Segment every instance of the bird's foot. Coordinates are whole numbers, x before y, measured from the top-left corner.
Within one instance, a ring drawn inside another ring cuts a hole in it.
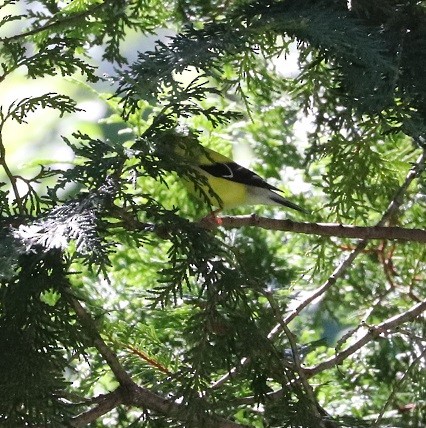
[[[207,215],[200,220],[199,223],[205,226],[210,227],[216,227],[222,225],[222,219],[219,217],[217,217],[217,213],[218,213],[222,210],[218,209],[212,211]]]

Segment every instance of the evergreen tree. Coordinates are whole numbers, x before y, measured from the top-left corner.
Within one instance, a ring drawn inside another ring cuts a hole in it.
[[[425,263],[426,31],[426,1],[405,0],[292,0],[232,1],[86,0],[60,1],[5,0],[0,6],[0,222],[0,426],[281,427],[420,427],[425,425]],[[201,176],[171,149],[174,143],[201,144],[229,155],[232,147],[250,148],[257,162],[250,167],[274,184],[292,189],[290,199],[311,212],[307,215],[270,208],[236,209],[216,224],[200,220],[210,209]],[[193,179],[201,200],[189,197],[181,181]],[[74,154],[68,163],[57,161],[57,147]],[[297,73],[286,71],[292,58],[297,58]],[[147,35],[154,35],[155,46],[146,48]],[[56,120],[43,115],[49,109],[58,112]],[[22,93],[31,81],[35,91]]]

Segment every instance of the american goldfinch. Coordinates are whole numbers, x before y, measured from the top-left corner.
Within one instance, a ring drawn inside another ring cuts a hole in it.
[[[197,172],[206,178],[208,185],[200,183],[198,185],[189,179],[185,179],[188,189],[195,195],[199,197],[202,191],[212,206],[218,207],[220,210],[233,208],[246,205],[281,205],[299,211],[307,213],[307,211],[278,194],[281,190],[269,184],[258,175],[250,170],[234,162],[229,158],[217,152],[199,145],[190,146],[190,147],[178,145],[176,149],[176,153],[184,158],[189,165],[193,165]]]

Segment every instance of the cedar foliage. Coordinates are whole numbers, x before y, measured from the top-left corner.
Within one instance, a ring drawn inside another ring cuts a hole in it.
[[[277,180],[285,165],[302,175],[310,190],[292,199],[313,212],[305,221],[342,222],[355,225],[375,225],[384,216],[385,225],[424,229],[424,157],[416,166],[416,176],[408,188],[401,187],[412,166],[424,151],[426,124],[426,3],[412,0],[352,1],[350,7],[344,0],[193,1],[121,0],[54,2],[6,1],[0,7],[0,83],[4,88],[19,73],[38,82],[46,76],[79,76],[108,110],[104,124],[96,125],[105,138],[78,129],[62,138],[75,154],[73,168],[63,169],[43,164],[31,177],[7,160],[11,136],[4,131],[10,122],[31,123],[41,109],[57,110],[60,121],[83,111],[74,97],[52,91],[3,103],[0,108],[0,222],[0,426],[201,426],[306,427],[423,426],[425,409],[424,312],[425,250],[422,244],[381,240],[359,244],[348,239],[293,235],[259,229],[209,230],[189,219],[199,217],[206,204],[189,201],[175,179],[178,175],[202,182],[196,172],[169,150],[172,139],[185,144],[205,144],[224,150],[224,140],[248,140],[260,160],[257,172]],[[131,33],[152,34],[163,28],[172,28],[175,34],[129,60],[122,49]],[[296,77],[284,77],[274,67],[274,59],[288,55],[296,45],[300,71]],[[313,125],[303,151],[293,132],[302,114],[310,116]],[[363,333],[371,336],[335,364],[320,366],[357,342]],[[327,284],[318,302],[291,312],[323,284]],[[333,277],[333,270],[353,251],[358,255]],[[103,77],[99,67],[107,62],[114,66],[113,74]],[[90,56],[93,48],[102,48],[101,64],[96,64]],[[106,96],[95,89],[103,80],[112,83]],[[279,211],[259,208],[258,212],[278,216]],[[399,208],[385,214],[392,200]],[[385,332],[374,327],[389,320]]]

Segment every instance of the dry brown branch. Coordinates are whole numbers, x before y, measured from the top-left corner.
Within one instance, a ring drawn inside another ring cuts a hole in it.
[[[282,328],[289,342],[291,348],[294,361],[295,370],[299,377],[300,382],[310,403],[310,411],[315,417],[318,424],[318,428],[323,428],[324,424],[321,416],[318,410],[319,406],[312,388],[307,379],[301,365],[301,361],[294,335],[283,321],[283,317],[278,304],[273,297],[272,293],[264,290],[263,294],[268,301],[275,316]]]
[[[116,390],[97,398],[101,399],[100,400],[97,405],[93,408],[75,417],[72,421],[72,426],[76,428],[84,427],[85,426],[112,410],[119,405],[123,403],[122,388],[120,387],[116,389]]]
[[[398,389],[405,381],[412,370],[418,365],[420,361],[425,358],[426,354],[426,349],[424,349],[422,353],[412,362],[401,378],[396,381],[389,396],[387,400],[371,428],[376,428],[380,427],[385,412],[391,402],[395,397],[398,391]]]
[[[261,217],[254,215],[248,216],[228,216],[220,217],[221,222],[220,226],[228,229],[252,226],[270,230],[287,231],[297,233],[317,235],[331,237],[362,239],[396,240],[426,243],[426,231],[421,229],[410,229],[399,227],[392,227],[376,226],[366,227],[326,223],[317,223],[297,222],[287,219],[277,219]]]
[[[388,319],[377,325],[366,326],[367,332],[359,339],[349,347],[335,356],[313,367],[300,368],[304,373],[306,378],[311,378],[319,373],[334,367],[342,363],[346,358],[354,353],[370,342],[377,339],[381,334],[388,334],[399,330],[400,326],[407,322],[413,321],[423,313],[426,309],[426,302],[423,302],[416,305],[404,312]],[[256,397],[244,397],[236,400],[236,404],[245,404],[247,405],[256,403]],[[280,398],[284,391],[280,389],[267,394],[268,399],[273,400]]]
[[[194,426],[202,426],[208,428],[241,428],[245,425],[238,424],[220,417],[213,414],[205,415],[200,415],[193,412],[185,405],[179,404],[170,399],[163,398],[147,389],[136,384],[125,370],[115,354],[107,345],[100,335],[92,318],[80,302],[69,294],[69,300],[83,326],[85,327],[92,340],[93,344],[105,360],[111,369],[121,386],[113,393],[106,395],[105,399],[95,407],[81,414],[72,420],[71,424],[75,427],[81,427],[95,420],[99,417],[121,404],[130,405],[142,409],[148,409],[156,413],[181,421],[187,421]]]
[[[426,309],[426,302],[421,302],[404,312],[388,319],[377,325],[366,326],[367,331],[363,336],[350,346],[333,357],[321,363],[314,367],[308,368],[310,367],[304,368],[305,374],[309,377],[336,366],[340,364],[348,357],[363,347],[363,346],[379,337],[381,334],[391,332],[398,328],[399,326],[420,316]]]
[[[333,286],[352,264],[356,257],[364,251],[368,243],[368,239],[363,239],[351,252],[336,268],[329,278],[319,287],[296,307],[282,322],[286,325],[299,315],[300,312],[316,299],[324,294],[329,288]],[[425,168],[426,150],[421,153],[421,154],[413,166],[408,173],[403,183],[397,191],[389,204],[387,209],[380,220],[375,227],[382,227],[397,211],[402,203],[402,199],[404,194],[412,182]],[[237,368],[233,367],[223,376],[211,385],[212,388],[218,388],[234,376],[237,372]],[[268,333],[268,339],[272,339],[282,330],[281,323],[279,323]],[[244,366],[249,362],[248,358],[242,358],[240,366]]]
[[[0,166],[4,169],[5,173],[8,178],[14,194],[16,203],[20,214],[24,215],[24,209],[17,185],[17,181],[16,178],[11,171],[6,161],[6,150],[2,138],[2,130],[4,122],[4,117],[2,112],[0,110],[0,120],[1,118],[0,125]]]
[[[111,349],[107,345],[100,335],[96,327],[96,325],[91,316],[82,305],[79,300],[70,296],[69,300],[81,323],[91,337],[93,344],[105,360],[111,369],[120,385],[123,386],[129,385],[133,383],[131,378],[121,365],[117,357]]]

